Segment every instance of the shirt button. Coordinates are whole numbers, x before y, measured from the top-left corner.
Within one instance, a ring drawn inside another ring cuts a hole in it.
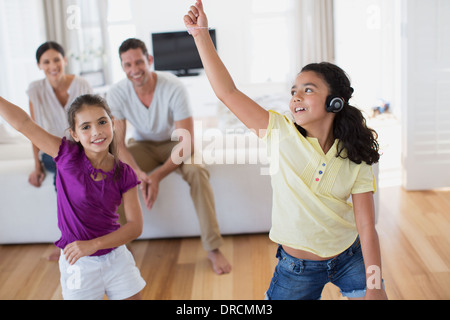
[[[324,163],[321,165],[324,167],[327,165]]]
[[[316,182],[319,182],[321,180],[318,178],[316,178]]]
[[[323,171],[319,171],[319,174],[322,175],[323,173]]]

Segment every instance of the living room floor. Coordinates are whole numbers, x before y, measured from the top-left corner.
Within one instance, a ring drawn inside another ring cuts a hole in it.
[[[147,284],[142,293],[145,300],[262,300],[271,278],[276,263],[275,254],[277,245],[270,241],[267,234],[225,236],[225,243],[222,250],[234,267],[230,274],[219,276],[214,273],[198,238],[143,240],[132,242],[131,247],[138,267]],[[418,300],[450,299],[450,225],[450,218],[445,213],[450,211],[450,191],[405,192],[400,186],[380,187],[380,215],[377,227],[381,244],[383,264],[383,276],[389,298],[397,300],[411,299]],[[35,244],[31,245],[0,245],[0,300],[61,300],[58,263],[46,260],[55,248],[50,244]],[[322,300],[342,299],[337,287],[329,283],[324,289]]]

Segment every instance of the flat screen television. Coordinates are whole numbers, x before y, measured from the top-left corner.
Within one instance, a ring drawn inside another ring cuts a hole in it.
[[[186,31],[180,31],[176,32],[152,33],[151,37],[152,39],[154,63],[155,70],[160,71],[170,71],[174,73],[178,76],[193,76],[199,74],[195,70],[202,69],[203,66],[196,47],[193,37]],[[216,33],[214,28],[209,31],[215,47],[217,48],[216,41]]]

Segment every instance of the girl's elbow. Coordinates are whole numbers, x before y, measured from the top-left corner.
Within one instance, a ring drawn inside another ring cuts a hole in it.
[[[142,234],[143,232],[143,225],[141,224],[136,232],[135,239],[139,238]]]
[[[130,238],[132,238],[134,240],[141,236],[141,235],[143,231],[143,224],[138,222],[132,223],[133,225],[132,232],[131,230]]]
[[[227,101],[237,93],[238,93],[238,89],[233,85],[232,87],[216,92],[216,95],[219,100],[226,105],[227,105]]]
[[[143,231],[143,224],[142,222],[128,221],[127,222],[124,226],[127,226],[127,238],[130,240],[128,241],[132,241],[140,237]]]
[[[29,129],[31,124],[33,123],[33,121],[29,116],[25,115],[24,114],[23,118],[15,122],[13,122],[12,121],[11,126],[19,132],[23,134],[25,134],[27,133],[27,129]]]
[[[136,239],[140,237],[142,235],[143,231],[143,222],[141,221],[137,223],[136,223],[134,236],[135,238]]]

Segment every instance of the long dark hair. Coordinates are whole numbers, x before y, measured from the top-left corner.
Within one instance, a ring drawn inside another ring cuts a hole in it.
[[[75,99],[71,105],[68,111],[68,120],[69,126],[72,131],[75,131],[75,125],[76,127],[75,118],[76,115],[83,106],[94,106],[99,107],[104,109],[110,119],[113,119],[112,113],[105,99],[98,95],[90,94],[85,94],[87,95],[82,95]],[[109,146],[109,152],[114,156],[115,166],[114,179],[117,180],[120,176],[120,168],[119,163],[118,150],[116,140],[113,135],[112,141]],[[78,143],[82,149],[82,144],[78,142]]]
[[[305,66],[300,72],[312,71],[322,77],[328,85],[329,89],[331,95],[336,95],[343,98],[345,102],[344,108],[336,114],[333,125],[333,132],[334,138],[340,141],[337,148],[337,157],[347,158],[356,163],[359,164],[363,161],[370,165],[378,162],[380,157],[379,150],[379,145],[377,141],[378,136],[375,130],[368,127],[365,119],[361,111],[348,103],[352,96],[354,91],[352,87],[348,76],[341,68],[333,64],[326,62],[314,63]],[[306,136],[306,130],[298,125],[296,125],[299,131]]]

